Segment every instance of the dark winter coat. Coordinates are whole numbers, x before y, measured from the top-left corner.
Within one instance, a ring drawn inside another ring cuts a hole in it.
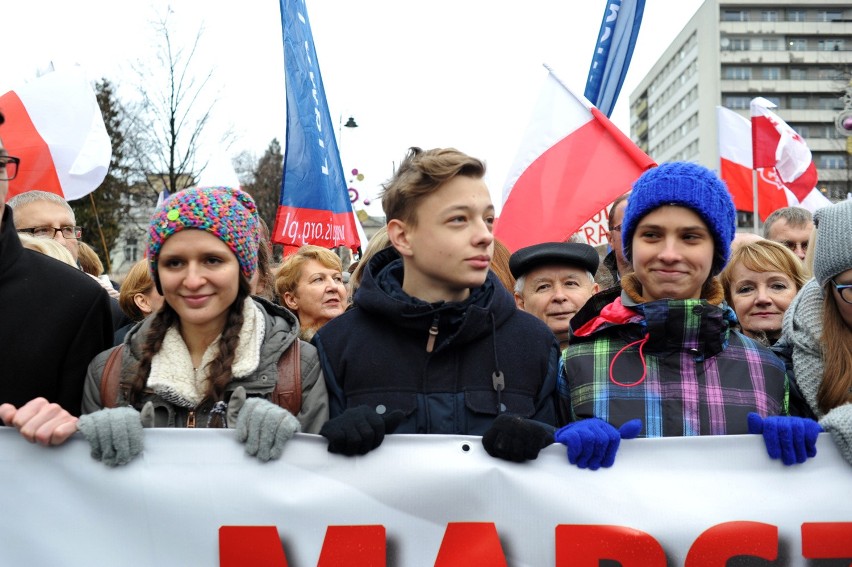
[[[406,417],[396,433],[472,434],[482,436],[498,413],[506,412],[556,425],[555,391],[558,348],[554,335],[545,324],[533,316],[517,309],[511,296],[493,274],[463,302],[430,304],[409,296],[402,289],[403,266],[394,249],[387,249],[376,255],[370,262],[354,299],[354,307],[323,326],[314,338],[328,386],[332,419],[347,408],[366,405],[380,412],[402,410]],[[438,329],[432,351],[428,349],[431,328]]]
[[[3,208],[2,229],[0,236],[0,373],[0,403],[10,403],[18,407],[39,396],[60,405],[74,415],[79,415],[85,374],[89,363],[98,353],[111,346],[113,336],[109,297],[99,284],[83,272],[38,252],[24,249],[15,231],[11,208]]]

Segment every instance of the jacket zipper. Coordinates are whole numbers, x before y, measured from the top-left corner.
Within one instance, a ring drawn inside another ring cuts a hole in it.
[[[427,340],[426,348],[426,352],[430,353],[433,352],[436,339],[438,332],[439,314],[436,314],[430,327],[428,332],[429,336]]]
[[[195,428],[196,426],[196,421],[195,410],[193,409],[188,412],[186,427],[189,428]]]

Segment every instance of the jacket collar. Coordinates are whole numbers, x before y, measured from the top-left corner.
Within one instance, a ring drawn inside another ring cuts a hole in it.
[[[489,272],[483,285],[472,289],[469,298],[460,302],[445,302],[429,303],[410,296],[401,289],[404,270],[402,260],[394,248],[388,248],[376,254],[369,262],[361,283],[353,299],[355,306],[369,313],[374,313],[389,320],[396,326],[426,333],[437,317],[439,331],[438,344],[451,338],[456,342],[467,342],[493,332],[493,328],[502,326],[517,309],[513,298],[493,273]]]
[[[646,352],[688,350],[699,360],[719,353],[726,347],[731,327],[735,320],[733,312],[726,304],[714,305],[709,299],[662,300],[639,303],[634,300],[638,297],[628,274],[621,282],[626,285],[619,296],[615,288],[598,294],[571,320],[572,337],[588,338],[614,327],[622,328],[627,325],[634,325],[636,335],[648,337]],[[711,297],[722,288],[715,279],[708,287]],[[607,298],[611,298],[611,302],[601,305]]]
[[[5,204],[2,213],[2,231],[0,231],[0,275],[6,272],[10,267],[16,263],[23,253],[23,247],[19,239],[15,230],[12,209]]]

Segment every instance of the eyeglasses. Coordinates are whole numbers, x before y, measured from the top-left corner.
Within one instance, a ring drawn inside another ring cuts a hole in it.
[[[838,284],[833,280],[829,280],[836,288],[842,300],[847,303],[852,304],[852,284]]]
[[[618,224],[610,229],[611,232],[620,232],[622,228],[622,224]]]
[[[11,180],[15,178],[17,174],[20,162],[20,158],[7,155],[0,155],[0,180]]]
[[[57,232],[61,233],[65,239],[80,239],[82,236],[82,227],[78,226],[74,226],[67,225],[58,228],[47,226],[17,229],[17,233],[26,233],[38,238],[47,238],[54,239]]]

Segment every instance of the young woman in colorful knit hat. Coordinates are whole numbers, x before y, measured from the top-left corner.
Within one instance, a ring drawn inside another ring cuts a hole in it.
[[[779,352],[792,363],[796,380],[805,400],[823,428],[831,433],[833,439],[848,462],[852,463],[852,235],[852,201],[847,200],[817,210],[814,216],[816,227],[816,242],[812,241],[814,262],[813,266],[814,278],[805,285],[784,314]]]
[[[765,429],[769,454],[791,465],[813,455],[819,427],[813,420],[788,417],[789,387],[783,363],[763,346],[734,330],[735,317],[724,301],[724,292],[716,277],[727,263],[735,230],[735,209],[725,186],[712,171],[693,163],[671,162],[645,172],[634,184],[622,224],[624,253],[635,271],[622,276],[621,289],[596,295],[572,320],[569,346],[563,353],[564,369],[560,380],[561,410],[567,425],[555,433],[556,441],[566,444],[571,462],[590,469],[612,465],[620,438],[756,433]],[[778,443],[779,431],[792,431],[795,441]]]
[[[29,438],[47,444],[60,444],[79,428],[92,445],[92,456],[110,466],[128,463],[142,450],[143,424],[147,427],[236,427],[238,439],[246,443],[246,452],[264,461],[280,457],[285,443],[298,431],[317,433],[328,417],[328,398],[315,347],[298,339],[299,321],[288,310],[250,295],[250,278],[257,268],[258,218],[252,197],[240,190],[224,188],[191,188],[171,195],[155,212],[149,227],[147,255],[151,277],[165,301],[159,311],[130,330],[121,345],[98,355],[89,366],[82,403],[83,417],[58,416],[40,423],[31,421],[29,427],[40,431]],[[297,416],[270,401],[278,380],[279,360],[298,343],[300,373],[301,403]],[[102,381],[109,378],[108,362],[115,349],[120,349],[119,380],[115,401],[102,400]]]

